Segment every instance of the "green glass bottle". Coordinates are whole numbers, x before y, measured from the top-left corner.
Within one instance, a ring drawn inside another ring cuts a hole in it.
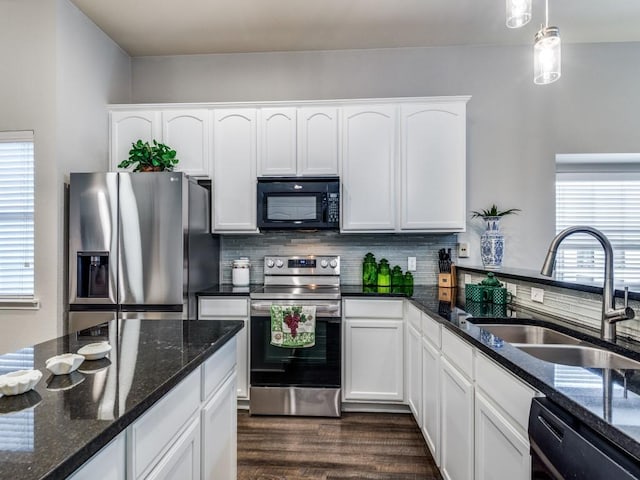
[[[391,274],[391,289],[392,293],[403,293],[404,281],[403,273],[401,267],[397,265],[392,268]]]
[[[377,285],[378,269],[375,258],[373,254],[369,252],[364,257],[362,274],[363,286],[368,287]]]
[[[385,258],[382,258],[379,263],[377,279],[377,283],[379,287],[390,287],[391,283],[391,275],[390,268],[388,262]]]
[[[411,272],[406,272],[404,276],[404,291],[406,295],[411,296],[413,295],[414,281],[413,274],[412,276]]]

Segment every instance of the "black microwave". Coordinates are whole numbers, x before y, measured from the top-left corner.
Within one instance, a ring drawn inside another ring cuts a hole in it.
[[[340,202],[340,183],[338,177],[259,177],[257,184],[257,227],[262,230],[322,229],[327,230],[339,230]]]

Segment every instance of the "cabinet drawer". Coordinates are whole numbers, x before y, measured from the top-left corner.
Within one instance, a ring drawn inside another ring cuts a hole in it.
[[[422,323],[422,328],[423,336],[439,349],[441,348],[441,325],[426,314],[422,313],[421,317]]]
[[[138,420],[133,423],[129,430],[128,446],[131,460],[130,467],[133,475],[126,476],[137,479],[147,475],[151,468],[155,465],[171,446],[186,423],[200,407],[200,383],[201,371],[199,367],[167,394]]]
[[[473,380],[473,347],[457,336],[446,329],[442,329],[442,353],[469,378]]]
[[[380,300],[376,299],[362,300],[347,299],[344,303],[344,313],[345,317],[374,318],[403,318],[403,300]]]
[[[497,405],[510,417],[515,420],[524,433],[527,431],[530,406],[532,398],[536,395],[536,391],[508,372],[484,355],[478,354],[476,360],[476,369],[475,376],[478,387]]]
[[[202,369],[202,401],[208,399],[210,395],[214,393],[235,366],[236,362],[236,338],[234,337],[203,364]]]
[[[245,317],[249,315],[248,299],[244,298],[227,298],[201,297],[199,301],[199,317],[214,316],[218,317],[223,316],[240,316]]]

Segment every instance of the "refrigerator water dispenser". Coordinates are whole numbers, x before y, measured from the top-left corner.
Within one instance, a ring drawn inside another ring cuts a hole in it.
[[[77,252],[77,297],[82,298],[109,298],[109,252]]]

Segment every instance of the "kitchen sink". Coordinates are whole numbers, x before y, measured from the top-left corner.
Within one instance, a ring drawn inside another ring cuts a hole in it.
[[[496,324],[485,324],[477,323],[475,325],[512,344],[534,344],[541,345],[552,344],[575,345],[583,343],[581,340],[545,327],[532,325]]]
[[[515,347],[539,359],[553,363],[590,368],[633,369],[640,369],[640,362],[628,358],[600,348],[583,345],[534,345],[516,344]]]

